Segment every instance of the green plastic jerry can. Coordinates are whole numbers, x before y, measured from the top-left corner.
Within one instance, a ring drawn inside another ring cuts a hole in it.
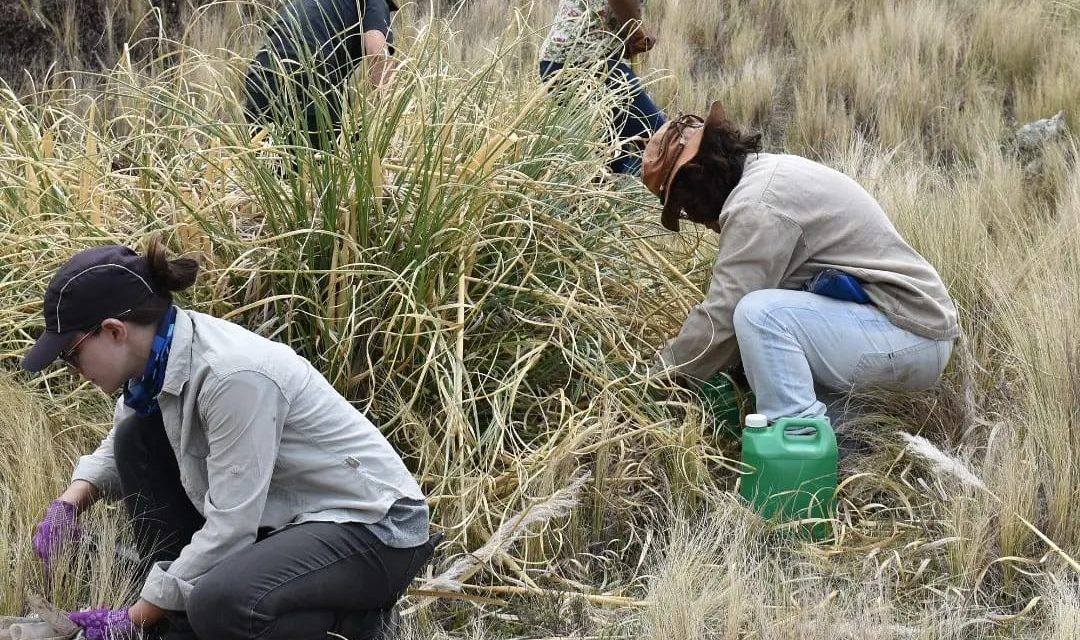
[[[826,418],[782,418],[769,425],[764,414],[750,414],[746,419],[742,437],[742,460],[752,471],[741,480],[741,495],[766,518],[787,521],[815,518],[823,519],[832,517],[837,481],[837,450],[835,434]],[[801,526],[799,532],[817,541],[829,537],[832,529],[827,522]]]
[[[720,373],[706,381],[699,389],[699,394],[704,404],[709,410],[713,418],[715,431],[719,435],[726,435],[732,438],[740,438],[741,426],[746,416],[754,412],[755,400],[751,391],[736,385],[728,375]]]

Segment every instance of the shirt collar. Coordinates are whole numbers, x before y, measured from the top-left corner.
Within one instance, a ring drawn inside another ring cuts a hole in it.
[[[173,395],[178,395],[190,377],[191,353],[193,338],[193,324],[187,312],[183,309],[178,309],[175,321],[173,340],[161,390],[161,392]]]

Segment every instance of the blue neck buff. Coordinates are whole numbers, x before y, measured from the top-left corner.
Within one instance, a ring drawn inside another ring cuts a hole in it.
[[[125,383],[124,392],[124,404],[133,409],[140,415],[150,415],[159,411],[157,399],[163,384],[174,332],[177,307],[172,305],[159,325],[151,347],[151,351],[143,374],[141,378],[132,378]]]

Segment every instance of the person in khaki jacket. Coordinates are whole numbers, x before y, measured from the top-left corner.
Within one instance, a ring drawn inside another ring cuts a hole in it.
[[[122,246],[93,247],[76,254],[52,277],[44,299],[45,330],[23,359],[23,368],[37,372],[58,360],[111,395],[120,389],[113,429],[93,454],[80,458],[69,487],[49,506],[32,543],[51,571],[62,548],[82,535],[77,515],[99,498],[122,499],[135,527],[136,541],[148,571],[138,602],[130,607],[71,613],[89,640],[133,637],[142,631],[171,640],[215,640],[323,638],[329,632],[350,639],[379,637],[396,619],[393,606],[431,555],[438,538],[429,538],[429,514],[424,495],[402,461],[376,427],[337,392],[309,362],[288,348],[224,320],[176,307],[171,294],[194,284],[199,264],[191,259],[167,259],[164,247],[156,240],[144,256]]]
[[[707,119],[687,115],[666,125],[650,140],[644,155],[643,183],[663,202],[662,226],[678,232],[681,219],[700,224],[719,234],[719,248],[705,300],[693,308],[680,331],[660,350],[657,369],[691,388],[740,362],[757,402],[756,411],[770,418],[825,416],[829,396],[863,387],[887,387],[923,391],[940,379],[959,331],[955,307],[937,271],[901,237],[877,201],[852,179],[824,165],[796,156],[760,152],[760,135],[747,135],[729,122],[719,102],[713,104]]]

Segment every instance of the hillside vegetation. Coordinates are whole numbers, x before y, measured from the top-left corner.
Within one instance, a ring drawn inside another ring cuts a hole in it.
[[[386,92],[355,80],[340,149],[330,156],[288,148],[242,124],[240,82],[269,8],[225,2],[180,11],[175,39],[117,50],[118,62],[99,74],[52,72],[31,88],[0,93],[0,478],[1,615],[21,610],[26,592],[45,591],[64,608],[122,604],[139,586],[110,552],[127,535],[119,506],[99,505],[92,512],[94,537],[48,586],[29,544],[35,522],[66,481],[75,457],[90,450],[111,425],[111,399],[59,369],[37,377],[16,371],[40,327],[43,290],[55,268],[79,249],[106,242],[140,245],[162,232],[175,252],[201,253],[205,271],[182,305],[222,316],[295,347],[377,422],[421,480],[445,540],[434,574],[462,559],[467,567],[437,587],[457,596],[432,600],[414,593],[405,604],[408,634],[423,637],[785,638],[1070,639],[1080,636],[1080,352],[1080,180],[1075,133],[1021,150],[1013,134],[1021,124],[1063,111],[1074,132],[1080,125],[1080,6],[1075,0],[670,0],[650,3],[648,21],[659,30],[660,46],[636,65],[668,113],[699,112],[718,98],[737,122],[763,131],[769,150],[804,154],[852,175],[880,200],[902,234],[940,270],[960,309],[963,334],[941,385],[928,394],[859,396],[856,429],[874,444],[871,453],[844,458],[834,539],[814,544],[791,538],[790,528],[763,521],[736,499],[738,444],[724,435],[693,395],[675,389],[665,401],[648,395],[646,363],[702,296],[717,243],[709,231],[664,232],[656,200],[633,179],[602,180],[611,95],[582,73],[576,90],[554,100],[536,80],[536,53],[555,3],[530,0],[463,0],[452,6],[409,5],[398,17],[400,71]],[[914,451],[902,432],[933,442]]]

